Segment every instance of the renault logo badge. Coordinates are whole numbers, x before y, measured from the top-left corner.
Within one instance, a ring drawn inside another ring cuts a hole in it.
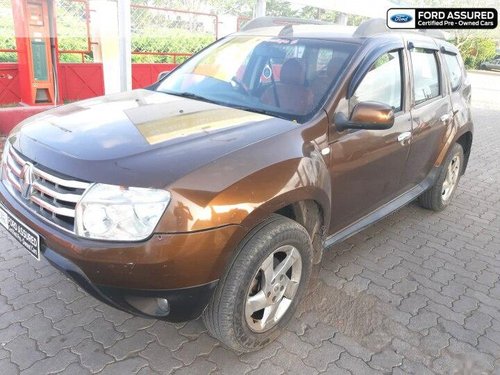
[[[33,182],[33,165],[29,163],[26,163],[22,168],[20,176],[21,194],[24,199],[29,200],[32,194],[33,186],[32,188]]]

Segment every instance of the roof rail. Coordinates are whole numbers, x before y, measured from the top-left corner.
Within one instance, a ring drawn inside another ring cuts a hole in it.
[[[297,25],[304,24],[310,24],[325,25],[332,24],[326,22],[315,20],[304,19],[291,17],[276,17],[267,16],[255,18],[249,21],[242,26],[239,31],[247,31],[253,29],[268,27],[279,26]]]
[[[352,36],[357,37],[364,37],[371,36],[377,34],[391,32],[408,32],[419,33],[429,37],[446,40],[446,37],[443,31],[434,29],[392,29],[388,28],[384,19],[380,18],[375,18],[364,21],[360,24]]]
[[[241,27],[240,31],[246,31],[259,28],[282,26],[283,28],[279,36],[287,36],[293,34],[293,25],[324,25],[339,26],[337,24],[316,20],[305,19],[290,17],[278,17],[266,16],[252,19],[246,23]],[[353,34],[354,37],[366,37],[378,34],[392,32],[408,32],[417,33],[438,39],[447,40],[446,35],[443,31],[434,29],[391,29],[387,27],[385,19],[381,18],[373,18],[363,22],[358,26]]]

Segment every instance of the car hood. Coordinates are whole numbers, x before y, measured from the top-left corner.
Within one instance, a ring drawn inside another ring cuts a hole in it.
[[[224,106],[147,90],[134,91],[95,98],[66,105],[39,114],[20,123],[11,134],[10,141],[19,152],[34,162],[54,171],[87,181],[134,186],[163,187],[183,176],[230,153],[286,131],[297,128],[294,122]]]

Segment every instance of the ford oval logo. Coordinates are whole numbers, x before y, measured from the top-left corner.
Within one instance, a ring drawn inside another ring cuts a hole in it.
[[[390,17],[390,18],[393,22],[400,23],[406,23],[412,21],[413,17],[407,14],[396,14]]]

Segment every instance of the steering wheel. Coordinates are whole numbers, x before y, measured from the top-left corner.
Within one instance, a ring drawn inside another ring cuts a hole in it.
[[[239,80],[236,76],[235,76],[231,78],[231,83],[232,87],[236,89],[243,94],[247,96],[250,96],[250,92],[249,91],[243,82]]]

